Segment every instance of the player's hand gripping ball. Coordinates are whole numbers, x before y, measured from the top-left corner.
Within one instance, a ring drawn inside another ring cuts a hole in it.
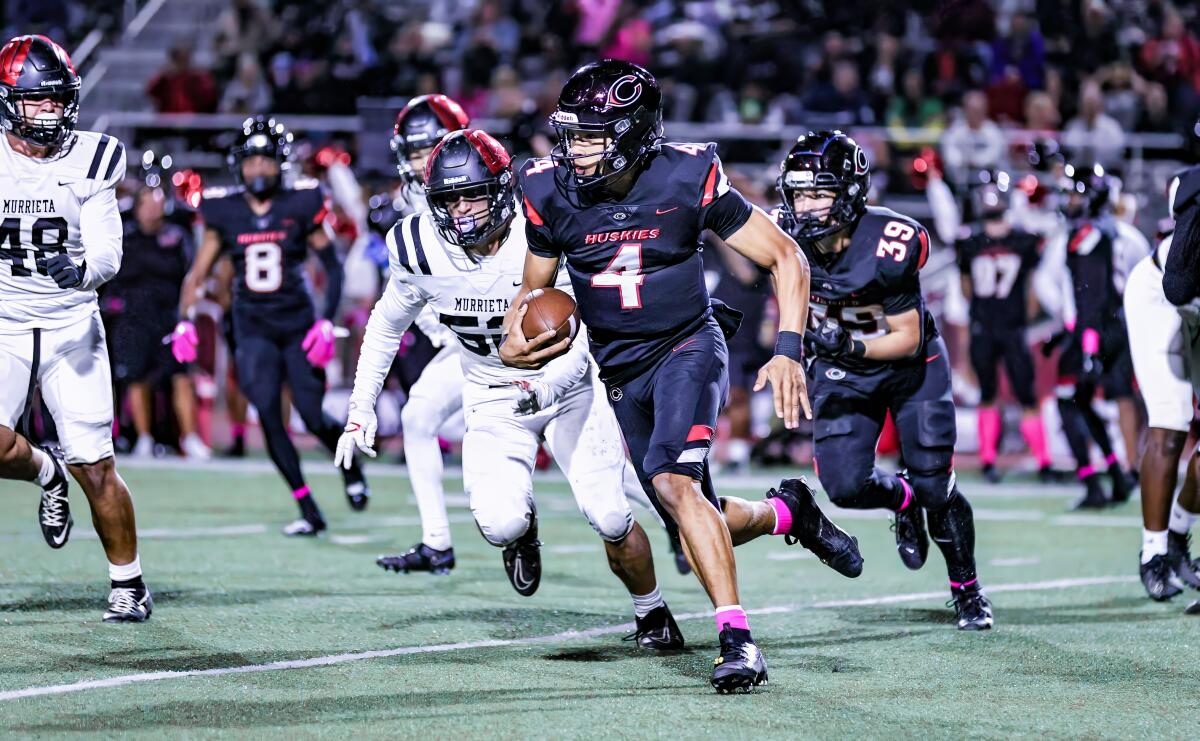
[[[580,319],[574,299],[563,291],[552,288],[532,290],[518,308],[500,351],[501,360],[507,366],[526,369],[539,369],[551,360],[565,353],[581,326]]]

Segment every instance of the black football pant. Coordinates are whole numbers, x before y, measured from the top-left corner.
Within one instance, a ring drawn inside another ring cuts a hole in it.
[[[943,341],[939,338],[928,343],[924,357],[872,373],[858,373],[817,358],[809,370],[809,386],[814,408],[814,461],[822,486],[836,505],[856,509],[898,509],[906,498],[897,477],[876,467],[876,448],[887,414],[891,412],[916,503],[925,509],[930,534],[944,555],[950,581],[964,583],[976,578],[974,551],[975,536],[971,506],[958,489],[952,467],[956,435],[955,408],[951,392],[951,372]]]
[[[282,391],[285,381],[291,390],[293,403],[308,430],[332,453],[335,449],[343,427],[321,410],[325,389],[325,372],[309,364],[302,346],[303,331],[273,333],[243,332],[237,337],[236,356],[238,381],[244,394],[257,411],[269,455],[293,493],[305,486],[298,454],[289,436],[282,408]],[[355,468],[347,478],[353,481],[361,478],[356,458]]]

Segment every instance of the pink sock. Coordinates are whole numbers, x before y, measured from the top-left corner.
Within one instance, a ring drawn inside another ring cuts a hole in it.
[[[293,497],[296,499],[302,499],[309,495],[311,491],[309,485],[305,485],[293,491]]]
[[[902,511],[908,507],[912,501],[914,496],[911,486],[903,478],[897,477],[896,478],[905,493],[904,499],[900,507],[895,511]]]
[[[779,535],[788,533],[792,527],[793,521],[790,511],[780,497],[772,497],[767,500],[775,510],[776,516],[776,524],[771,535]]]
[[[1044,427],[1041,418],[1032,416],[1023,418],[1020,425],[1022,435],[1029,449],[1037,461],[1039,466],[1043,468],[1051,465],[1051,460],[1046,439]]]
[[[978,580],[976,577],[968,581],[959,583],[952,580],[949,582],[952,588],[959,589],[967,588],[976,584]]]
[[[717,608],[715,611],[716,624],[719,631],[723,630],[726,626],[743,630],[749,630],[747,615],[740,605],[730,605]]]
[[[996,461],[999,440],[1001,435],[1002,423],[999,409],[995,407],[981,407],[977,410],[978,416],[978,427],[980,458],[983,464],[992,464]]]
[[[1078,479],[1082,481],[1095,473],[1095,469],[1093,465],[1088,465],[1082,467],[1078,469],[1077,474]]]
[[[1118,462],[1118,458],[1115,452],[1108,454],[1105,460],[1106,466],[1110,467]]]
[[[246,432],[246,425],[243,423],[238,423],[236,422],[231,424],[231,433],[234,438],[244,437]]]

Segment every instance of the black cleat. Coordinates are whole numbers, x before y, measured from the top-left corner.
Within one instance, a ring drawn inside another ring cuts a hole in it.
[[[755,686],[765,683],[768,679],[766,663],[748,630],[737,629],[726,625],[719,635],[721,653],[715,660],[711,684],[719,694],[728,694],[736,692],[748,693]]]
[[[909,499],[909,503],[904,509],[895,511],[891,529],[895,534],[896,547],[902,562],[907,568],[914,571],[922,568],[928,557],[929,541],[924,510],[916,501],[915,496]],[[905,472],[901,472],[896,475],[911,490]]]
[[[63,547],[67,542],[73,526],[73,519],[68,502],[69,480],[61,452],[55,448],[41,448],[42,452],[51,457],[54,468],[54,474],[50,482],[43,487],[39,505],[38,518],[45,542],[52,548],[57,549]]]
[[[1084,494],[1073,502],[1069,509],[1073,511],[1082,510],[1095,510],[1102,509],[1108,506],[1110,501],[1100,484],[1098,475],[1092,474],[1082,480],[1086,488]]]
[[[502,557],[507,575],[514,589],[523,596],[532,596],[537,590],[540,583],[541,570],[540,549],[542,544],[537,538],[538,531],[536,513],[529,514],[531,524],[525,535],[503,549]]]
[[[968,587],[962,588],[951,588],[952,598],[946,605],[954,608],[956,612],[957,629],[964,631],[974,631],[991,630],[994,621],[991,604],[977,582]]]
[[[110,623],[125,622],[144,622],[150,618],[153,607],[153,602],[151,594],[148,588],[144,584],[134,587],[112,587],[108,600],[109,605],[103,616],[103,620]]]
[[[677,570],[681,575],[686,575],[692,572],[690,563],[688,561],[681,543],[679,533],[676,531],[669,533],[670,548],[672,552]]]
[[[622,639],[636,641],[639,648],[660,651],[679,650],[684,648],[684,638],[668,607],[664,604],[652,610],[645,617],[635,617],[636,623],[636,631]]]
[[[991,462],[982,466],[982,476],[988,483],[995,484],[999,484],[1003,478],[1001,473]]]
[[[285,536],[292,537],[315,537],[328,528],[326,524],[323,520],[312,520],[301,518],[290,523],[284,527],[282,531]]]
[[[1196,600],[1191,603],[1185,610],[1185,614],[1192,615],[1200,615],[1200,600]]]
[[[385,570],[399,573],[422,572],[428,572],[434,575],[448,575],[455,565],[455,560],[453,548],[442,550],[435,549],[422,542],[416,545],[404,553],[396,555],[382,555],[377,558],[376,564]]]
[[[805,479],[786,479],[782,481],[778,490],[770,488],[765,498],[778,498],[785,504],[792,516],[791,528],[785,535],[785,542],[789,545],[799,543],[814,554],[825,564],[844,576],[854,578],[862,574],[863,562],[857,540],[832,522],[819,508],[812,490]]]
[[[245,440],[243,436],[236,436],[230,446],[223,451],[223,457],[232,458],[244,458],[246,454]]]
[[[1168,531],[1168,543],[1167,560],[1170,567],[1181,581],[1194,589],[1200,589],[1200,568],[1190,555],[1190,534],[1180,534],[1173,531]]]
[[[1139,571],[1142,582],[1149,597],[1156,601],[1166,601],[1180,594],[1183,590],[1175,578],[1166,555],[1159,554],[1152,557],[1148,562],[1140,564]]]
[[[1127,502],[1130,498],[1136,486],[1136,482],[1133,476],[1124,472],[1118,464],[1115,463],[1107,469],[1111,480],[1112,491],[1112,495],[1110,504],[1115,506]]]
[[[368,483],[358,462],[356,457],[350,470],[342,469],[342,474],[344,486],[344,492],[350,509],[357,512],[365,510],[369,503],[370,491]]]

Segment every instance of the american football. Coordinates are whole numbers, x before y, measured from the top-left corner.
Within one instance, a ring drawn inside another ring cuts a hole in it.
[[[548,0],[13,0],[0,11],[0,725],[6,737],[558,739],[1195,738],[1200,559],[1190,551],[1200,505],[1200,3],[1177,0]]]

